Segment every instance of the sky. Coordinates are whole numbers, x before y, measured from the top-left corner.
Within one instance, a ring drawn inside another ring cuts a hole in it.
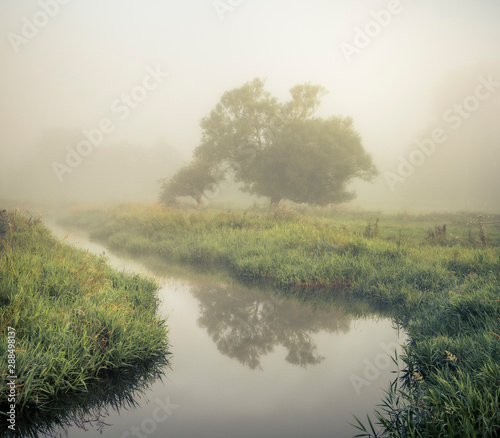
[[[286,101],[290,87],[305,82],[322,85],[328,90],[317,115],[324,117],[335,115],[351,116],[367,150],[381,171],[377,186],[359,189],[368,197],[376,189],[387,198],[398,196],[393,189],[405,185],[399,181],[390,183],[384,173],[389,171],[403,179],[397,169],[399,156],[407,157],[415,140],[431,133],[432,127],[444,123],[439,114],[476,91],[479,76],[500,79],[500,34],[500,3],[496,0],[389,1],[367,0],[336,1],[332,0],[193,0],[184,2],[152,0],[0,0],[0,171],[0,183],[5,184],[13,167],[22,165],[39,139],[50,130],[65,129],[80,132],[97,128],[105,118],[111,130],[103,136],[103,144],[127,143],[148,146],[161,140],[177,151],[182,160],[188,161],[201,136],[199,120],[208,115],[224,92],[240,86],[256,77],[265,78],[267,90]],[[488,147],[498,146],[498,134],[492,111],[498,109],[500,89],[493,85],[490,94],[474,116],[477,120],[488,120]],[[122,96],[135,90],[137,100],[126,103]],[[450,90],[445,86],[456,77],[458,86]],[[434,156],[425,158],[430,163]]]

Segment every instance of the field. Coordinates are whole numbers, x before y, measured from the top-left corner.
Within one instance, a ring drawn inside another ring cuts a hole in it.
[[[155,204],[126,204],[109,208],[76,207],[64,220],[64,224],[88,230],[93,238],[114,249],[138,256],[155,256],[171,263],[216,267],[239,280],[265,282],[297,296],[320,295],[327,297],[340,296],[363,300],[388,311],[409,335],[410,341],[405,348],[399,378],[391,385],[376,417],[386,436],[439,437],[499,436],[500,426],[500,216],[465,213],[447,213],[417,216],[407,213],[388,215],[366,212],[351,212],[339,209],[278,209],[270,212],[251,210],[237,212],[209,210],[200,211],[171,209]],[[382,436],[370,422],[359,425],[361,436]]]
[[[61,423],[66,415],[75,415],[65,408],[85,402],[94,406],[104,399],[112,403],[114,397],[129,397],[130,391],[138,386],[138,381],[152,380],[168,362],[167,332],[165,322],[157,316],[157,284],[150,279],[118,272],[109,268],[103,258],[76,249],[55,239],[41,222],[18,214],[2,212],[0,216],[0,325],[3,336],[0,340],[0,357],[10,359],[2,362],[0,381],[0,410],[3,418],[11,403],[10,396],[14,394],[18,421],[17,428],[36,437],[36,429],[51,430],[51,420]],[[11,394],[8,376],[16,376],[15,389]],[[12,333],[16,343],[8,344],[7,333]],[[123,386],[125,381],[128,386],[121,393],[115,384]],[[33,419],[34,429],[30,429],[28,418]],[[8,353],[12,344],[14,351]],[[46,426],[40,426],[45,420]]]

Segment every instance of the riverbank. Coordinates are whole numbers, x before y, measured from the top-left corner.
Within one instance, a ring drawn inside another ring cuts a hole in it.
[[[133,255],[156,256],[171,263],[186,263],[197,266],[214,266],[241,280],[266,281],[290,294],[297,295],[315,293],[353,297],[387,308],[411,338],[403,357],[405,368],[385,400],[386,432],[399,436],[474,436],[496,436],[500,429],[500,336],[499,322],[500,232],[498,216],[482,217],[464,213],[422,216],[401,215],[389,216],[359,213],[331,215],[305,214],[289,210],[278,210],[270,213],[254,211],[240,212],[170,210],[160,205],[137,205],[128,204],[106,209],[76,209],[65,219],[65,223],[86,229],[92,237],[114,250],[121,250]]]
[[[157,294],[158,285],[150,279],[115,271],[107,265],[105,258],[79,250],[55,239],[41,221],[13,213],[4,214],[0,226],[0,323],[3,335],[0,341],[0,357],[6,358],[1,366],[0,386],[5,389],[11,376],[15,376],[15,390],[10,401],[10,392],[1,390],[0,399],[0,411],[7,412],[12,402],[19,422],[25,413],[33,417],[53,416],[55,407],[59,415],[64,411],[57,401],[73,395],[80,397],[97,385],[101,393],[118,374],[130,383],[130,377],[140,370],[157,372],[164,365],[168,364],[167,324],[157,314],[158,301]],[[15,334],[15,348],[9,352],[7,334],[9,326]],[[136,379],[148,380],[143,374]]]

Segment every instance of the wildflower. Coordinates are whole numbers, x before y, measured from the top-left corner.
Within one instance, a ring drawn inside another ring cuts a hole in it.
[[[457,361],[457,357],[448,351],[446,350],[444,351],[447,353],[447,357],[446,360],[448,361],[455,362]]]

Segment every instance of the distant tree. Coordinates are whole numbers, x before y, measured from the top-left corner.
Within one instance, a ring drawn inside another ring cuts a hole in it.
[[[348,183],[355,178],[370,180],[377,174],[370,157],[363,149],[359,135],[353,130],[351,118],[332,118],[326,120],[320,119],[297,120],[289,122],[276,137],[273,144],[259,152],[249,167],[246,189],[252,193],[269,197],[272,204],[276,204],[284,198],[300,203],[324,205],[349,201],[355,197],[354,193],[347,190]]]
[[[347,201],[354,198],[355,194],[347,191],[347,184],[356,177],[370,182],[377,173],[370,156],[363,148],[359,134],[354,130],[352,120],[348,118],[332,117],[328,119],[312,118],[326,92],[323,87],[309,84],[297,85],[290,90],[291,100],[281,103],[264,90],[264,81],[255,79],[239,88],[226,92],[209,116],[201,121],[202,141],[195,151],[195,157],[204,162],[233,171],[235,180],[243,183],[244,190],[256,195],[269,197],[273,206],[286,197],[295,202],[322,205]]]
[[[160,201],[170,205],[175,202],[177,197],[182,196],[191,196],[200,206],[205,191],[213,189],[223,178],[223,174],[217,170],[217,167],[208,162],[196,159],[182,168],[170,179],[164,179],[160,181],[161,185]]]

